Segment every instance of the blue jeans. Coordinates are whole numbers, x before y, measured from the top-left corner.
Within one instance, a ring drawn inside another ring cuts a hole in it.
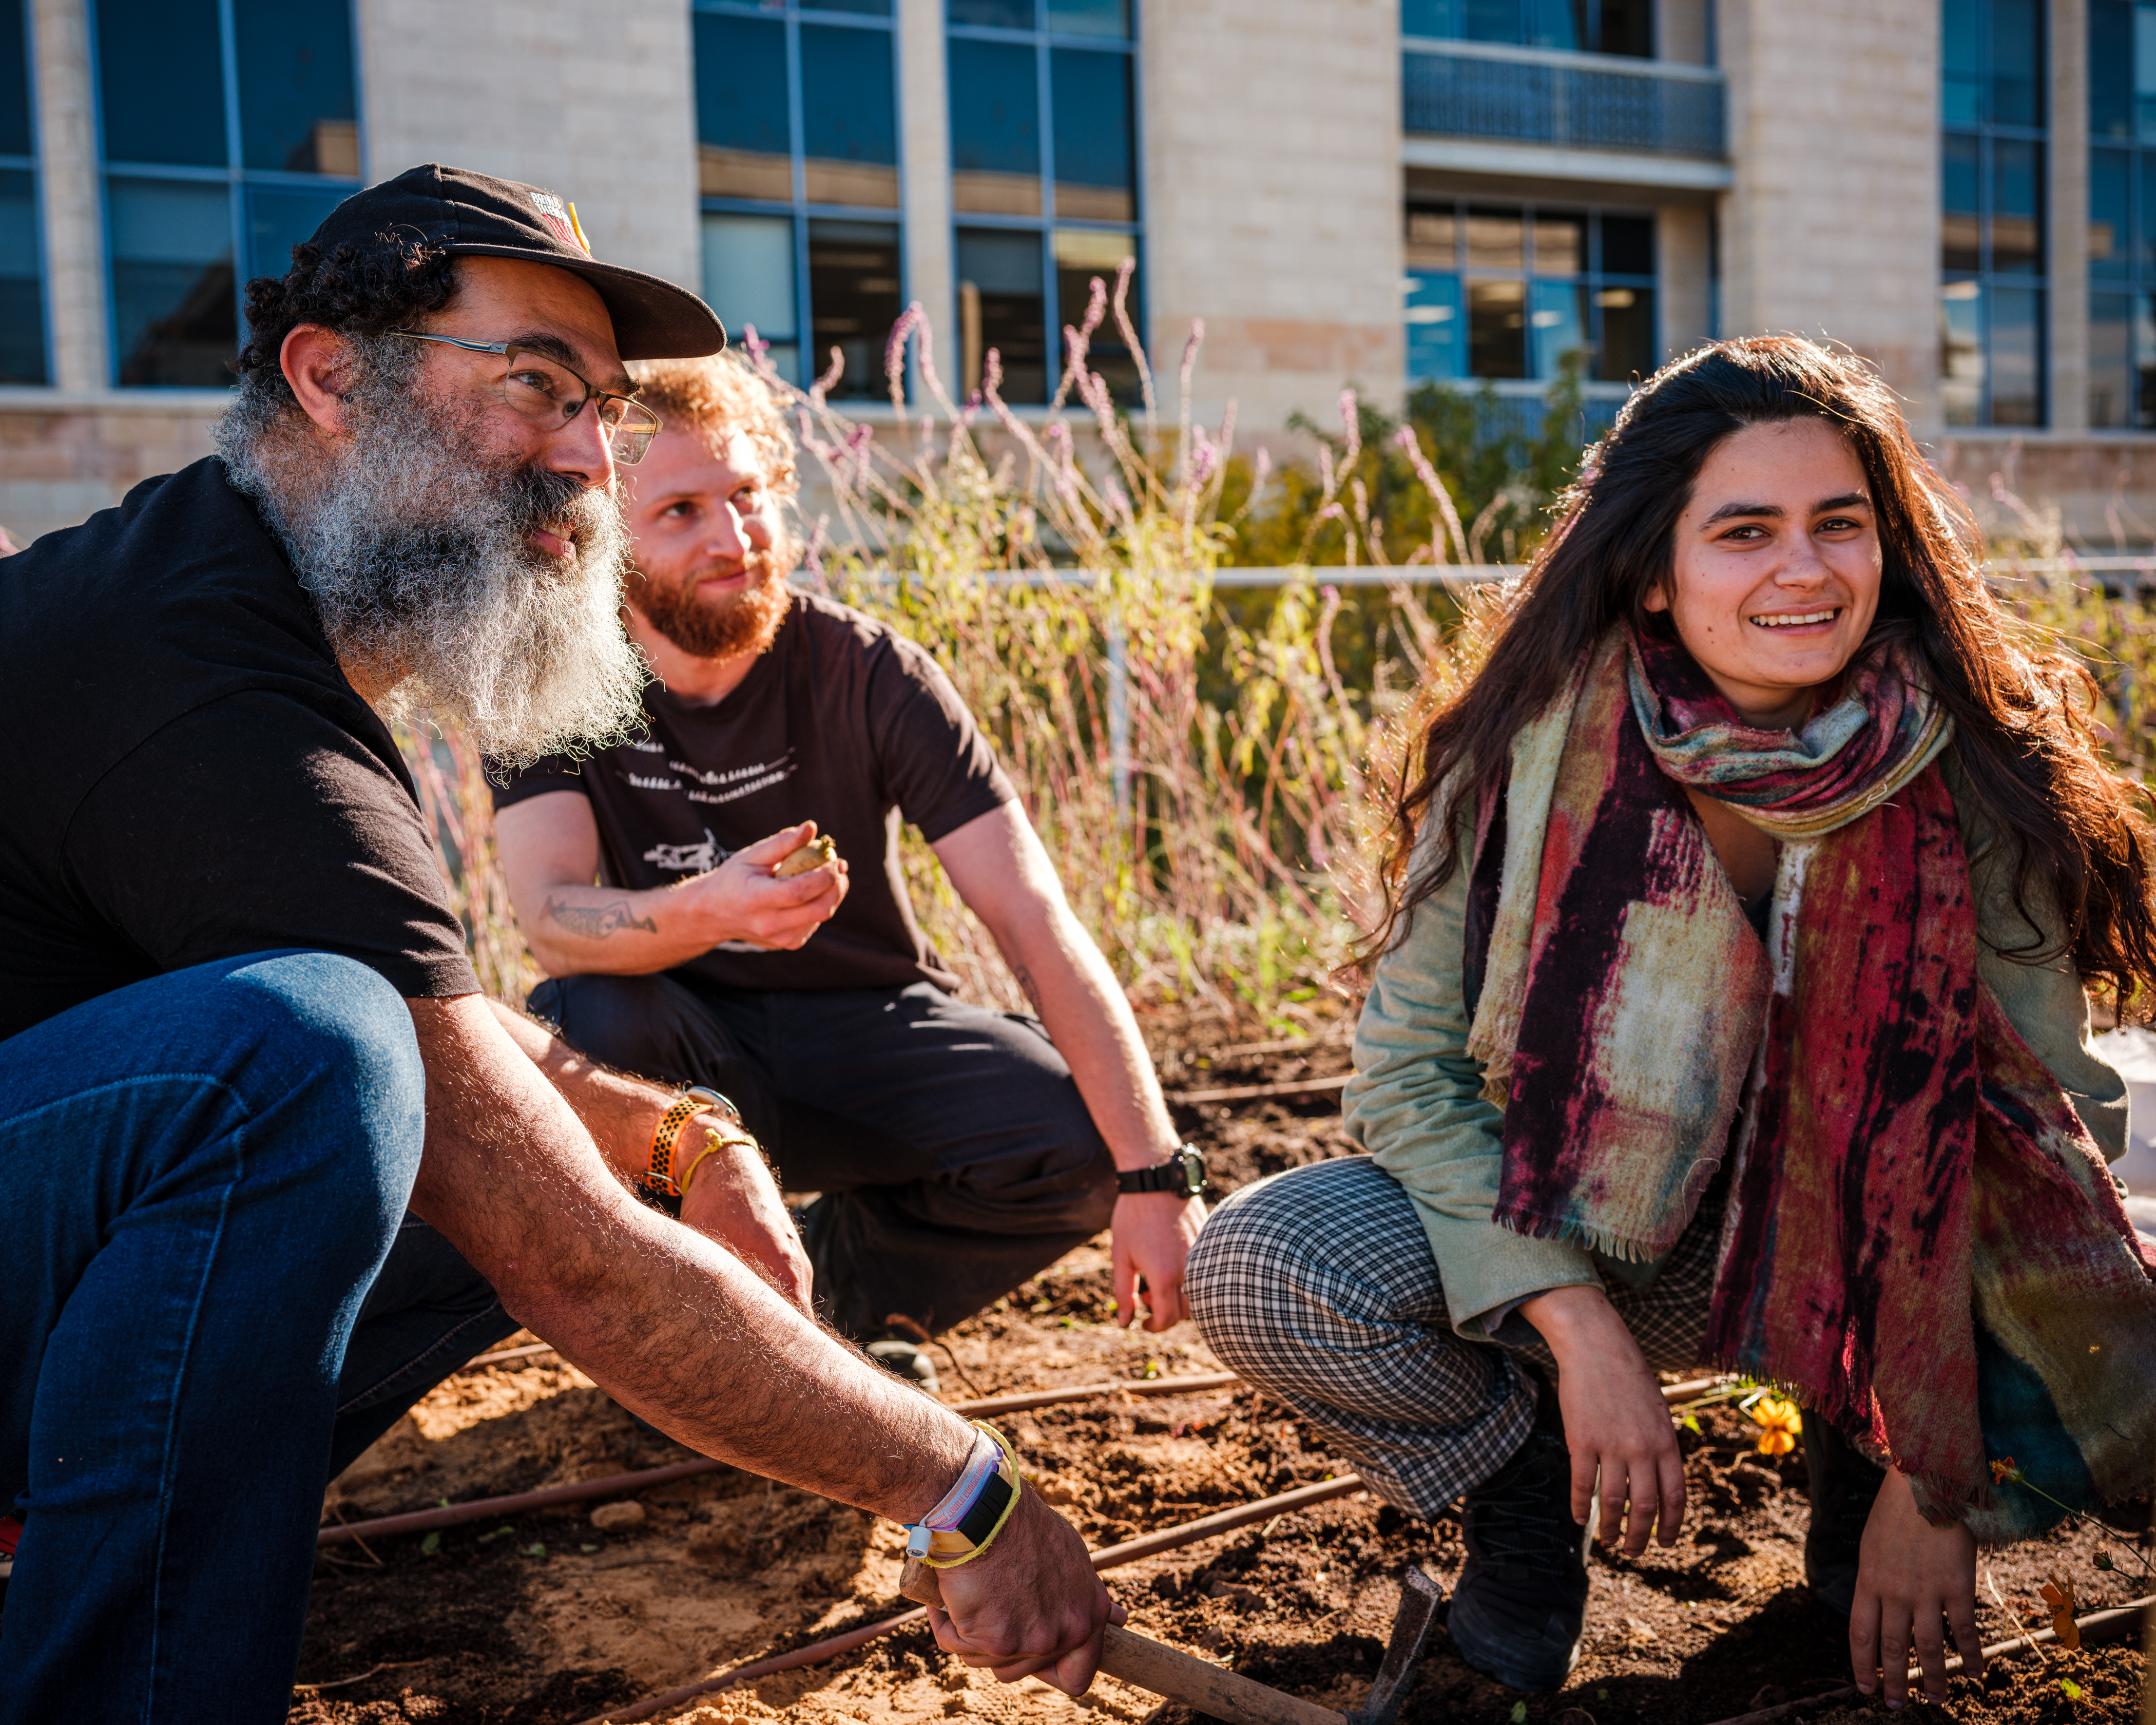
[[[388,983],[357,963],[317,952],[256,955],[170,973],[98,998],[0,1044],[0,1213],[8,1221],[6,1294],[0,1304],[0,1504],[23,1515],[24,1532],[0,1622],[0,1725],[279,1722],[287,1716],[321,1499],[341,1406],[372,1435],[431,1378],[422,1346],[371,1363],[365,1384],[339,1384],[353,1327],[403,1222],[424,1139],[424,1076],[408,1012]],[[462,1311],[459,1338],[486,1332]]]

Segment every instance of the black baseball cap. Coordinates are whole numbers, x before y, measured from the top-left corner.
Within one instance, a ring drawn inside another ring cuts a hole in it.
[[[414,229],[429,245],[450,254],[518,259],[560,267],[588,280],[610,313],[617,348],[623,360],[701,357],[721,351],[727,338],[720,320],[698,296],[655,275],[597,261],[592,255],[571,203],[542,188],[437,163],[429,162],[356,193],[336,206],[312,236],[311,244],[328,253],[342,245],[361,245],[392,229]]]

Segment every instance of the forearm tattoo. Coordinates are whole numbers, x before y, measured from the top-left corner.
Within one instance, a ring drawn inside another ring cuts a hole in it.
[[[549,896],[542,914],[564,929],[593,939],[603,939],[625,928],[658,933],[655,920],[634,916],[625,899],[602,906],[585,906],[561,901]]]

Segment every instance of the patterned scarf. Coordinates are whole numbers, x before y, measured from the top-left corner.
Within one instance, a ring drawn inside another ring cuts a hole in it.
[[[1849,668],[1840,698],[1795,734],[1746,726],[1681,647],[1614,630],[1562,696],[1515,737],[1507,788],[1481,810],[1471,889],[1466,981],[1475,1014],[1468,1045],[1505,1119],[1498,1221],[1528,1235],[1573,1240],[1618,1259],[1656,1259],[1675,1245],[1734,1139],[1735,1161],[1707,1345],[1715,1363],[1789,1388],[1829,1420],[1871,1435],[1914,1481],[1928,1513],[1964,1518],[1985,1538],[2019,1538],[2057,1515],[2028,1491],[1994,1495],[1991,1462],[2007,1461],[2051,1496],[2085,1509],[2143,1488],[2156,1444],[2156,1292],[2101,1158],[2066,1098],[1978,977],[1975,914],[1955,809],[1937,762],[1951,724],[1891,649],[1871,649]],[[1762,947],[1681,787],[1723,799],[1783,844],[1766,945]]]

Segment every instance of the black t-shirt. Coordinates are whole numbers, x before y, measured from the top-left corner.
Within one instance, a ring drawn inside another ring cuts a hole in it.
[[[636,891],[673,885],[784,827],[813,819],[850,865],[850,890],[836,914],[795,952],[771,952],[732,942],[679,968],[693,977],[736,990],[805,990],[904,986],[927,979],[947,988],[957,986],[921,932],[905,891],[897,845],[901,818],[932,843],[1016,795],[948,678],[922,649],[855,609],[798,593],[771,648],[721,701],[689,705],[654,682],[645,691],[647,733],[581,762],[553,757],[511,775],[494,795],[497,808],[551,792],[575,791],[588,798],[600,835],[603,880]]]
[[[214,457],[136,487],[121,504],[0,562],[0,725],[13,762],[0,808],[0,1037],[8,1037],[95,997],[162,973],[286,947],[331,952],[367,963],[408,998],[443,998],[479,992],[408,775],[387,728],[347,683],[282,552]]]

